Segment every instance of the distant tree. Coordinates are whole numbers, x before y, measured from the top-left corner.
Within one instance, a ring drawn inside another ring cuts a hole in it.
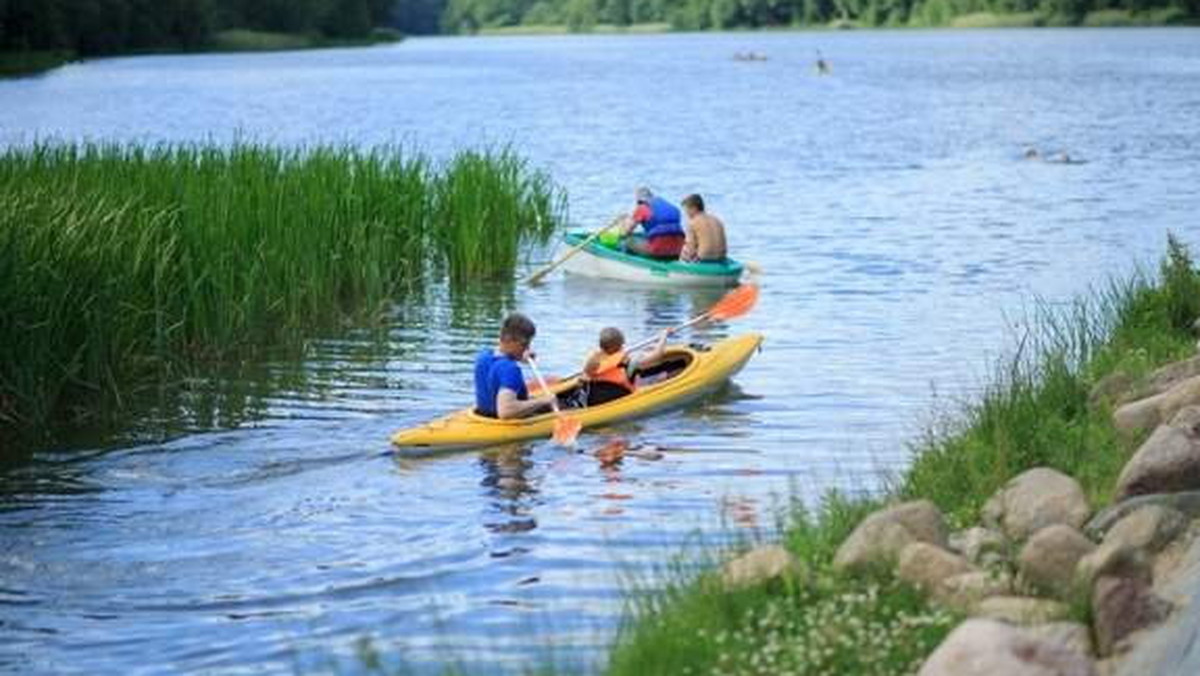
[[[596,0],[567,0],[565,15],[565,23],[571,31],[584,31],[591,30],[596,24],[598,14]]]
[[[370,12],[366,0],[335,0],[325,10],[320,26],[323,33],[330,37],[343,39],[363,37],[370,33],[371,27]]]

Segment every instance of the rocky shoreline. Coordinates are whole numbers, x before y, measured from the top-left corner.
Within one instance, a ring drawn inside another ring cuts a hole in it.
[[[1118,373],[1100,380],[1092,391],[1091,406],[1112,408],[1113,426],[1131,438],[1151,432],[1124,465],[1114,488],[1112,504],[1094,513],[1078,480],[1050,467],[1036,467],[1018,474],[987,500],[977,525],[951,532],[944,514],[929,500],[913,500],[884,507],[863,519],[837,549],[833,570],[848,576],[892,575],[923,592],[933,604],[960,614],[964,619],[927,658],[918,673],[922,676],[1137,676],[1200,673],[1200,463],[1200,359],[1200,355],[1162,367],[1140,380]],[[781,546],[758,548],[727,563],[721,576],[727,587],[739,587],[802,572],[801,561]]]

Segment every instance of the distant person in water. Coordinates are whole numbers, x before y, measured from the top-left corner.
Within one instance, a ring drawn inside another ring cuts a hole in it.
[[[536,398],[530,399],[519,364],[532,355],[531,343],[536,333],[536,326],[528,317],[519,313],[512,313],[503,321],[497,345],[493,348],[484,348],[477,356],[474,373],[477,413],[484,416],[503,419],[522,418],[537,414],[549,409],[552,395],[544,394]]]
[[[1040,159],[1041,155],[1037,148],[1033,147],[1027,147],[1024,153],[1024,159],[1029,160]]]
[[[642,187],[635,191],[636,207],[627,218],[621,233],[626,237],[625,246],[628,251],[653,258],[677,259],[684,244],[684,234],[681,224],[681,215],[678,208],[666,200],[653,194],[648,188]],[[642,233],[634,232],[640,226]]]
[[[828,62],[824,58],[819,49],[817,52],[817,58],[815,64],[816,71],[818,75],[827,75],[831,73],[831,68]]]
[[[680,257],[681,262],[722,262],[727,256],[727,248],[724,224],[720,219],[706,212],[703,198],[698,194],[691,194],[683,199],[682,205],[688,218],[685,236],[685,242]]]
[[[599,349],[590,354],[585,363],[583,372],[588,384],[587,406],[594,406],[616,400],[633,392],[636,387],[634,381],[636,372],[641,364],[655,361],[663,355],[670,330],[664,330],[652,350],[643,356],[630,355],[624,348],[625,340],[621,331],[614,327],[606,327],[599,334]]]

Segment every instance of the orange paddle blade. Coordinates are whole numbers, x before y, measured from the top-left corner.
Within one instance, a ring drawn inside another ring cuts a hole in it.
[[[580,420],[566,414],[562,414],[556,419],[552,435],[552,439],[557,443],[563,446],[572,446],[577,438],[582,428],[582,424]]]
[[[707,313],[710,319],[723,320],[739,317],[750,311],[756,304],[759,294],[759,287],[754,284],[744,284],[731,291],[718,301]]]

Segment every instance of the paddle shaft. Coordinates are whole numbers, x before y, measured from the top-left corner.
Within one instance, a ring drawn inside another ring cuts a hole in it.
[[[680,325],[668,329],[668,335],[673,334],[695,325],[710,318],[710,312],[705,312]],[[627,348],[626,352],[632,353],[653,343],[659,338],[658,333]],[[561,379],[562,380],[569,380],[577,377],[583,374],[582,370],[576,372]]]
[[[526,359],[530,366],[540,387],[542,392],[551,396],[551,405],[552,409],[557,416],[562,414],[557,402],[557,396],[549,388],[546,382],[537,367],[535,359],[531,357],[527,357]]]
[[[582,242],[571,249],[557,260],[534,273],[528,278],[528,282],[532,284],[538,283],[540,279],[569,259],[581,251],[589,244],[601,235],[615,227],[621,223],[622,217],[617,217],[609,224],[589,236]]]

